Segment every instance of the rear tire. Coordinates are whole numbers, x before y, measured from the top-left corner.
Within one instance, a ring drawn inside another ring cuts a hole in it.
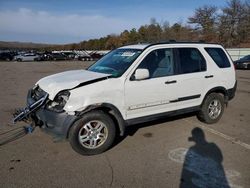
[[[114,123],[112,119],[105,113],[101,111],[93,111],[83,115],[82,118],[75,122],[73,126],[71,128],[69,134],[69,141],[70,143],[72,148],[78,153],[82,155],[95,155],[101,153],[105,151],[111,147],[115,139],[116,133],[116,128]]]
[[[212,93],[208,95],[203,102],[201,109],[197,115],[197,118],[201,121],[208,124],[212,124],[218,122],[222,116],[223,115],[225,103],[224,102],[224,97],[222,94],[216,93]]]

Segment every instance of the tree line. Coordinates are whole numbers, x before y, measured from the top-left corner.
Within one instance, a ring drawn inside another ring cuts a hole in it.
[[[127,44],[144,43],[149,43],[172,40],[181,41],[194,41],[203,40],[207,42],[212,42],[219,43],[227,47],[250,47],[250,0],[229,0],[225,6],[221,8],[210,5],[205,5],[195,9],[193,15],[189,17],[187,23],[178,22],[171,25],[166,21],[159,23],[155,18],[151,18],[150,23],[139,27],[138,29],[134,28],[130,30],[125,30],[118,35],[116,34],[109,35],[98,39],[92,39],[78,43],[49,47],[63,50],[71,49],[106,50],[110,50]]]

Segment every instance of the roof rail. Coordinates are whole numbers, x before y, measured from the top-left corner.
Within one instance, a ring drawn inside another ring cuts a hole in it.
[[[213,44],[217,44],[215,43],[209,43],[204,40],[192,41],[177,41],[173,39],[168,39],[170,40],[156,42],[152,43],[148,43],[138,42],[138,44],[147,44],[151,46],[154,45],[163,44],[167,44],[178,43],[176,44],[181,43],[179,44],[185,43],[189,43],[193,44],[198,43],[196,44],[200,43]],[[132,45],[133,43],[129,44],[127,45]]]
[[[205,42],[204,40],[194,41],[177,41],[175,40],[171,39],[169,40],[160,42],[152,43],[145,47],[144,50],[150,47],[155,45],[168,44],[219,44],[217,43],[213,43]]]
[[[179,43],[192,43],[190,44],[197,43],[205,43],[210,44],[212,43],[207,43],[207,42],[203,40],[193,41],[177,41],[173,39],[171,39],[169,40],[160,42],[152,43],[151,42],[152,45],[159,44],[164,44]]]

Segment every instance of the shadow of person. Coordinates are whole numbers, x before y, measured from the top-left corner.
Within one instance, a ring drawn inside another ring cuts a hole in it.
[[[223,160],[223,156],[218,146],[214,143],[208,143],[205,138],[205,135],[202,129],[198,128],[194,128],[192,131],[192,136],[187,140],[195,142],[194,146],[190,147],[185,156],[182,172],[180,183],[180,188],[230,188],[224,170],[222,163]]]

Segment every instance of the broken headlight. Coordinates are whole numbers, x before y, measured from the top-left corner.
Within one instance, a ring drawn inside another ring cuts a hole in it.
[[[56,96],[53,101],[48,102],[47,107],[47,109],[57,112],[63,112],[63,109],[65,105],[69,98],[70,94],[70,92],[68,91],[61,91],[63,92],[59,92]]]
[[[32,98],[36,100],[36,101],[40,99],[41,98],[46,95],[46,92],[42,90],[39,86],[35,86],[32,90],[32,94],[31,92],[32,96]]]

